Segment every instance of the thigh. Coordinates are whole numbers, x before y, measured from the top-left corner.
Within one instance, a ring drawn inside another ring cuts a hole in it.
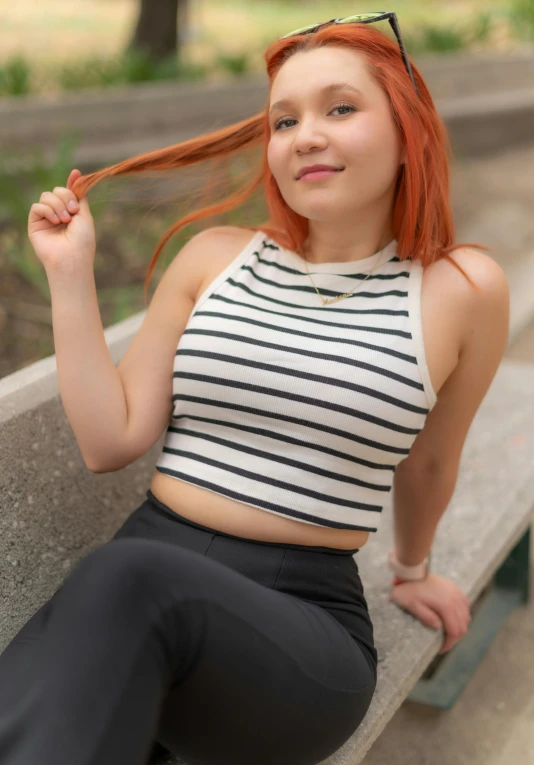
[[[39,668],[38,653],[40,645],[53,604],[56,593],[40,607],[26,622],[10,641],[0,655],[0,674],[2,685],[2,690],[0,694],[0,716],[14,705],[19,697],[25,693],[27,678],[35,675]]]
[[[355,731],[369,708],[375,688],[375,677],[360,647],[333,617],[319,607],[265,586],[203,554],[155,540],[124,539],[109,544],[127,546],[149,577],[167,616],[164,629],[171,652],[174,634],[183,647],[174,658],[155,738],[190,765],[315,765],[335,752]]]

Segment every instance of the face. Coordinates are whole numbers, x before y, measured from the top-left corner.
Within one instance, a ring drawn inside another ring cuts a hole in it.
[[[392,115],[387,95],[371,76],[362,55],[350,49],[326,46],[312,51],[296,53],[285,62],[273,81],[270,98],[270,137],[268,147],[268,163],[284,200],[297,213],[311,220],[320,221],[349,220],[374,205],[383,203],[391,206],[395,184],[404,156]],[[300,169],[317,164],[331,165],[340,170],[321,178],[306,181],[296,178]],[[347,83],[360,92],[346,88],[333,90],[326,87],[338,83]],[[284,99],[284,105],[275,104]]]

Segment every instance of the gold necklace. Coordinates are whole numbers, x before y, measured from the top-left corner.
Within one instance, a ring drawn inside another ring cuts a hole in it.
[[[354,294],[354,290],[350,293],[346,293],[339,295],[334,298],[328,299],[322,297],[313,281],[308,269],[307,265],[307,261],[308,260],[304,259],[306,270],[311,281],[317,293],[321,299],[322,306],[323,305],[331,304],[351,296]],[[383,250],[378,251],[378,256],[374,266],[369,272],[363,281],[365,281],[373,272],[376,268],[380,259],[380,255],[382,254]]]

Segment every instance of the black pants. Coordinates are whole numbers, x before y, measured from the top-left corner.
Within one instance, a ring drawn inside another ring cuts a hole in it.
[[[55,594],[33,615],[0,656],[0,765],[146,765],[157,741],[191,765],[315,765],[335,752],[355,732],[370,706],[376,684],[376,657],[372,627],[353,550],[254,541],[209,529],[177,515],[149,493],[110,541],[79,560]]]

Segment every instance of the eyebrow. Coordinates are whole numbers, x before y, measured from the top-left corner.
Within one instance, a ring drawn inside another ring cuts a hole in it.
[[[360,95],[363,95],[361,91],[349,83],[340,82],[338,83],[332,83],[325,86],[319,90],[320,93],[331,92],[335,92],[343,90],[350,90]],[[269,115],[278,108],[283,108],[290,105],[292,103],[292,99],[286,98],[273,103],[269,110]]]

